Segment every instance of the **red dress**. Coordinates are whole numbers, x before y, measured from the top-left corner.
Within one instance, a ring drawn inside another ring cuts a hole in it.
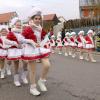
[[[91,37],[87,35],[85,38],[86,42],[87,41],[86,45],[86,49],[93,50],[94,50],[94,43],[92,37]]]
[[[7,36],[7,39],[12,42],[12,44],[8,49],[7,59],[10,60],[17,60],[21,59],[22,53],[22,49],[18,48],[15,44],[18,44],[19,45],[18,39],[16,37],[13,32],[9,32]]]
[[[86,44],[86,40],[85,40],[84,36],[78,36],[77,38],[78,44],[78,48],[85,48]]]
[[[63,47],[61,38],[59,38],[56,40],[57,44],[57,48],[62,48]]]
[[[53,48],[55,48],[55,40],[54,39],[50,39],[50,46]]]
[[[63,40],[64,42],[64,46],[67,47],[69,46],[69,42],[67,37],[66,36]]]
[[[77,44],[75,42],[75,38],[71,37],[70,40],[70,46],[74,47],[73,48],[77,47]]]
[[[1,37],[0,40],[0,58],[6,58],[7,54],[7,50],[4,48],[3,47],[3,41]]]
[[[34,47],[28,44],[25,45],[27,46],[25,46],[22,59],[27,60],[34,60],[41,59],[45,57],[48,57],[51,52],[50,49],[46,49],[46,48],[40,45],[40,47]],[[28,26],[24,28],[22,34],[25,38],[26,39],[30,39],[34,41],[35,43],[39,42],[41,44],[45,39],[46,33],[42,28],[42,31],[37,33],[40,37],[41,38],[37,37],[36,32],[35,30],[34,32],[30,26]]]

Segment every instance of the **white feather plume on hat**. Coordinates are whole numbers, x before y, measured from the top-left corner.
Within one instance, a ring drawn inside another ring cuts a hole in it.
[[[93,30],[90,30],[86,33],[88,34],[93,33]]]
[[[75,32],[71,32],[71,35],[76,35],[76,33]]]
[[[14,17],[11,21],[10,25],[12,28],[13,24],[14,26],[16,22],[20,20],[18,17]]]
[[[71,34],[69,33],[68,31],[65,35],[66,36]]]
[[[82,30],[83,31],[79,31],[78,35],[80,35],[82,32],[84,36],[84,31]]]

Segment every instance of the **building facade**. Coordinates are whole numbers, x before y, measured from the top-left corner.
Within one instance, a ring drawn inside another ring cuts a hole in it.
[[[0,14],[0,25],[9,25],[9,24],[12,19],[13,18],[18,16],[16,12],[6,12],[8,13],[4,13]]]
[[[100,17],[100,0],[80,0],[79,3],[80,7],[79,5],[80,9],[80,17],[83,18],[96,18]]]

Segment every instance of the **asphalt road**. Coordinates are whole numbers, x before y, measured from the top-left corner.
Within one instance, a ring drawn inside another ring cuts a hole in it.
[[[22,86],[18,88],[13,85],[13,80],[12,76],[8,76],[3,80],[0,79],[0,100],[100,100],[100,55],[95,55],[95,57],[97,61],[97,63],[94,63],[88,62],[84,60],[83,61],[78,59],[79,58],[74,59],[71,57],[66,57],[63,55],[53,54],[52,56],[51,54],[50,60],[52,65],[50,69],[50,71],[48,75],[47,85],[48,89],[48,92],[44,93],[42,91],[41,96],[36,97],[30,94],[29,91],[29,85],[23,85],[22,83]],[[40,70],[42,65],[40,64],[41,63],[37,64],[37,72],[36,81],[37,79],[38,81],[41,70]]]

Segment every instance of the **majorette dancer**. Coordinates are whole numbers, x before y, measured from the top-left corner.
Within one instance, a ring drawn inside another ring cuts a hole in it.
[[[90,60],[92,62],[96,62],[96,61],[93,57],[93,52],[95,48],[93,38],[93,31],[91,30],[90,29],[87,33],[86,37],[85,38],[85,39],[87,43],[86,42],[86,47],[87,55],[86,60]]]
[[[84,35],[84,31],[80,31],[78,34],[77,40],[78,42],[79,55],[79,59],[83,60],[84,59],[83,55],[86,43],[86,41]]]
[[[69,48],[70,44],[69,46],[70,42],[70,36],[69,38],[70,33],[68,32],[65,34],[65,38],[63,39],[64,43],[65,51],[65,56],[68,56],[69,54]]]
[[[75,32],[72,32],[71,34],[70,41],[70,45],[72,48],[72,57],[75,58],[76,57],[77,47],[77,37]]]
[[[50,40],[50,44],[52,53],[55,53],[55,49],[56,45],[55,42],[56,44],[55,37],[56,36],[52,35]]]
[[[58,50],[58,54],[62,54],[62,47],[63,47],[61,38],[61,34],[58,34],[57,36],[57,40],[56,41]]]
[[[48,35],[43,29],[41,26],[42,19],[41,10],[37,8],[33,8],[29,16],[30,17],[29,21],[29,25],[31,25],[26,27],[23,29],[22,35],[27,39],[31,39],[34,43],[34,46],[28,45],[25,46],[23,56],[24,61],[25,59],[29,61],[28,63],[29,65],[29,71],[30,87],[30,93],[33,95],[40,95],[40,93],[37,89],[35,77],[36,68],[35,70],[36,65],[35,64],[35,60],[40,59],[43,65],[43,68],[42,73],[39,80],[38,79],[38,84],[41,90],[42,91],[46,92],[47,90],[47,88],[45,84],[48,71],[49,71],[50,64],[49,60],[49,56],[51,52],[50,49],[44,48],[45,43],[48,41]]]

